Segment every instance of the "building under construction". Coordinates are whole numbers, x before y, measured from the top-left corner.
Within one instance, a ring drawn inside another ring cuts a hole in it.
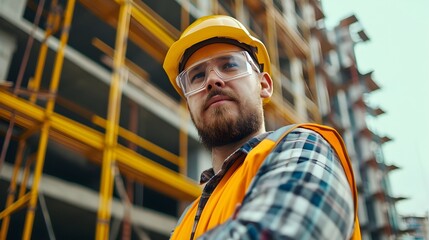
[[[271,130],[290,123],[303,122],[325,123],[334,127],[343,135],[353,163],[360,196],[359,214],[363,239],[392,239],[400,235],[395,207],[396,198],[391,195],[387,172],[397,167],[386,164],[380,146],[390,139],[378,136],[369,130],[365,121],[367,114],[379,115],[383,110],[367,107],[363,95],[379,88],[368,73],[359,73],[354,54],[354,45],[369,40],[362,28],[352,27],[360,24],[354,16],[344,19],[334,30],[326,30],[324,23],[324,13],[318,0],[143,0],[1,0],[0,5],[0,128],[2,148],[0,166],[0,239],[167,239],[185,205],[198,196],[201,190],[197,182],[200,172],[210,166],[210,155],[201,145],[183,101],[170,84],[161,64],[169,47],[179,36],[181,31],[197,18],[208,14],[222,14],[234,16],[250,29],[252,33],[264,42],[271,57],[275,93],[265,110],[267,130]]]

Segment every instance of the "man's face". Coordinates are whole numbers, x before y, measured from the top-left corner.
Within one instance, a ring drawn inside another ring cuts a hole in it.
[[[203,90],[195,94],[191,95],[187,98],[188,107],[190,111],[192,119],[198,131],[203,144],[209,149],[214,147],[221,146],[239,141],[260,129],[263,123],[263,116],[262,99],[271,95],[271,80],[268,74],[264,73],[260,74],[255,71],[248,75],[232,80],[226,82],[219,77],[213,70],[209,70],[205,76],[207,82]],[[243,50],[237,46],[220,43],[216,43],[203,47],[197,51],[190,57],[185,66],[185,69],[197,62],[217,54],[235,51],[238,52]]]

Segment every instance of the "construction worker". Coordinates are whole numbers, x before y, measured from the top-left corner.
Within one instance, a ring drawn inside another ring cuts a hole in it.
[[[337,132],[329,127],[313,124],[305,124],[286,126],[272,132],[266,132],[264,125],[263,105],[269,101],[273,91],[273,82],[270,75],[270,61],[266,48],[262,42],[249,34],[248,30],[237,20],[228,16],[215,15],[200,18],[188,27],[168,51],[163,66],[172,84],[179,94],[185,98],[193,122],[205,147],[211,152],[212,168],[203,172],[200,180],[204,187],[202,195],[185,210],[172,234],[171,239],[352,239],[359,239],[360,235],[357,217],[357,194],[351,166],[343,143]]]

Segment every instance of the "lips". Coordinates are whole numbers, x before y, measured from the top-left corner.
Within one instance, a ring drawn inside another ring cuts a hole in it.
[[[204,104],[204,108],[205,110],[209,108],[212,104],[222,101],[232,101],[234,100],[230,97],[225,95],[214,95],[213,97],[209,98],[205,105]]]

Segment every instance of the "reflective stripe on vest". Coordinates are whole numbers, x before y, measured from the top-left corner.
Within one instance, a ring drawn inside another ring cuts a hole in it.
[[[249,152],[243,162],[236,161],[227,172],[213,192],[208,200],[200,217],[195,233],[195,239],[211,229],[225,222],[234,214],[236,207],[242,203],[253,179],[266,158],[281,140],[290,132],[297,128],[303,128],[312,130],[318,133],[330,144],[337,154],[346,175],[349,184],[353,194],[355,220],[353,233],[351,239],[361,239],[357,211],[357,204],[358,198],[356,185],[354,179],[352,167],[344,144],[339,134],[332,128],[316,124],[307,124],[296,124],[283,127],[277,130],[272,133]],[[181,221],[175,229],[171,239],[189,239],[191,235],[192,229],[200,198],[197,198],[187,210],[186,214],[182,217]]]

